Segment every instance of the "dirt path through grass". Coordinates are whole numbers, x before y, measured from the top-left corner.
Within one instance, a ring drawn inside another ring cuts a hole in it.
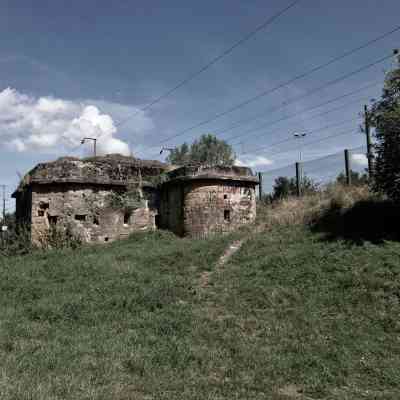
[[[239,239],[241,240],[236,240],[229,245],[226,249],[222,256],[221,256],[216,264],[215,269],[212,271],[203,271],[200,277],[200,281],[199,285],[201,288],[205,288],[209,285],[210,275],[218,269],[222,267],[232,256],[234,254],[239,250],[245,241],[247,239]]]
[[[226,264],[234,254],[240,250],[243,245],[255,235],[263,233],[267,228],[267,224],[264,223],[255,225],[253,230],[249,231],[241,238],[237,239],[230,243],[216,263],[215,268],[211,271],[205,271],[201,274],[200,278],[199,287],[203,288],[207,287],[209,283],[211,275],[216,272]]]

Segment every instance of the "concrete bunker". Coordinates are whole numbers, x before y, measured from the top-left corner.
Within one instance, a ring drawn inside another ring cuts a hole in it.
[[[30,228],[33,242],[39,243],[52,226],[60,229],[69,230],[86,242],[107,242],[126,237],[133,232],[141,230],[168,229],[181,236],[204,237],[211,233],[222,233],[232,231],[243,225],[251,223],[255,220],[256,212],[255,188],[258,181],[249,168],[243,167],[202,166],[174,168],[158,161],[143,160],[117,155],[83,159],[71,158],[61,158],[53,162],[39,164],[27,174],[13,195],[16,200],[16,216],[18,222],[26,223]]]
[[[258,180],[247,167],[203,167],[182,167],[167,173],[168,178],[161,188],[160,216],[161,222],[161,227],[171,230],[181,236],[204,237],[211,233],[219,233],[230,232],[243,225],[254,222],[256,215],[256,205],[255,190]]]
[[[86,242],[106,242],[125,237],[136,230],[155,229],[155,217],[158,212],[158,198],[157,181],[166,168],[166,164],[156,161],[139,160],[134,158],[117,155],[83,159],[63,158],[53,162],[39,164],[27,174],[13,195],[16,200],[16,215],[18,222],[29,225],[33,242],[39,243],[51,226],[69,230]],[[134,203],[127,195],[131,192],[137,192],[137,198]],[[114,200],[120,199],[120,204]]]

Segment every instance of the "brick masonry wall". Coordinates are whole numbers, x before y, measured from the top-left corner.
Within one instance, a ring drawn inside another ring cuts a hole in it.
[[[136,230],[155,229],[155,217],[157,210],[150,208],[147,201],[145,207],[137,209],[130,214],[110,207],[107,199],[110,193],[110,187],[102,187],[91,185],[67,184],[69,185],[34,185],[32,192],[32,239],[33,243],[39,243],[41,238],[49,229],[52,224],[61,229],[69,228],[74,234],[79,236],[86,242],[106,242],[125,237]]]

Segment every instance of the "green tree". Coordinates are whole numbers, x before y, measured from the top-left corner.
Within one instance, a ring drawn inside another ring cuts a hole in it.
[[[294,195],[296,195],[297,192],[295,179],[292,178],[282,177],[283,176],[276,178],[274,183],[273,190],[273,200],[276,200],[288,197]]]
[[[167,158],[167,161],[173,164],[180,165],[184,165],[189,163],[190,159],[190,148],[186,142],[179,146],[177,147],[172,150]]]
[[[288,178],[283,176],[276,178],[274,183],[272,199],[275,200],[297,195],[297,186],[295,178]],[[304,176],[301,183],[301,188],[302,194],[310,194],[318,192],[318,186],[310,177]]]
[[[194,141],[191,145],[184,143],[172,150],[167,158],[167,161],[173,164],[180,165],[195,164],[199,164],[222,165],[229,166],[233,165],[236,157],[232,148],[226,141],[217,139],[217,137],[211,134],[201,135],[199,139]]]
[[[373,180],[373,187],[375,191],[385,193],[391,200],[400,201],[400,102],[400,56],[397,61],[397,67],[387,74],[385,81],[382,95],[380,100],[376,101],[372,108],[372,122],[375,127],[376,146],[375,144],[376,156],[374,161]]]
[[[359,172],[351,170],[350,173],[351,181],[351,185],[355,186],[359,186],[368,185],[369,179],[368,180],[368,175],[365,173],[360,174]],[[342,172],[336,178],[337,183],[344,185],[347,183],[346,175]]]

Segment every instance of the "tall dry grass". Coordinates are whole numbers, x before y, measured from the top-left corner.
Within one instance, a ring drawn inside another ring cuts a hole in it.
[[[260,203],[257,212],[258,223],[265,225],[266,227],[283,226],[305,224],[311,224],[328,210],[332,210],[343,211],[350,208],[359,201],[372,199],[374,195],[370,191],[368,186],[346,186],[335,183],[320,191],[300,197],[291,197],[280,200],[271,204],[266,204]]]

